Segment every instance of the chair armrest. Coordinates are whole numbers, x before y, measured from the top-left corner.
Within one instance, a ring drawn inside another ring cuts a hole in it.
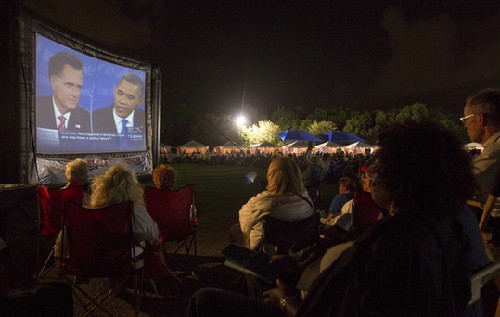
[[[480,208],[482,209],[483,208],[483,204],[479,201],[473,200],[466,200],[466,203],[468,206]]]

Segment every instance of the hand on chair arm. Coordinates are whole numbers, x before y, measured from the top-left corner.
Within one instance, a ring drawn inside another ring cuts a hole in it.
[[[279,279],[276,280],[277,287],[266,291],[263,293],[265,302],[280,307],[285,312],[287,317],[292,317],[296,316],[297,311],[300,306],[300,301],[291,296],[289,291],[284,283]]]

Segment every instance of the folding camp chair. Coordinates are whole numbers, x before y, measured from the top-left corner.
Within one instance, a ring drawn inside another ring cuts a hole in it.
[[[193,194],[194,196],[193,184],[189,184],[175,191],[164,192],[152,187],[145,187],[145,198],[148,212],[157,223],[160,231],[160,236],[164,242],[175,242],[176,244],[173,253],[177,253],[180,248],[184,247],[188,255],[191,247],[194,243],[194,254],[197,255],[196,230],[198,219],[191,219],[190,214],[190,209],[194,204]]]
[[[497,181],[495,186],[493,190],[487,197],[486,201],[483,204],[481,201],[473,200],[467,200],[467,204],[472,207],[479,208],[481,211],[481,216],[479,225],[481,232],[486,232],[487,225],[491,215],[494,208],[500,208],[495,204],[500,196],[500,172],[496,176]]]
[[[62,189],[50,189],[43,185],[38,185],[37,190],[39,206],[39,237],[50,237],[52,245],[53,245],[62,227],[62,214],[64,201],[70,201],[80,205],[82,204],[84,195],[82,186],[75,186]],[[54,250],[52,249],[45,261],[43,266],[38,275],[41,278],[51,270],[54,266],[52,266],[46,270],[48,264],[52,257]],[[37,266],[40,262],[40,240],[38,240],[37,253]]]
[[[470,305],[478,301],[481,297],[481,290],[490,280],[494,279],[498,289],[500,285],[500,279],[498,275],[500,271],[500,262],[494,262],[489,265],[480,271],[476,273],[471,276],[471,298],[468,304]],[[497,301],[495,317],[500,315],[500,296]]]
[[[484,202],[476,200],[467,200],[467,205],[474,208],[472,209],[480,210],[481,214],[479,225],[485,248],[486,253],[490,261],[494,262],[493,254],[491,250],[492,246],[490,242],[492,234],[488,230],[488,223],[491,216],[492,210],[500,208],[499,204],[500,198],[500,170],[496,177],[497,182],[493,190],[487,197],[486,201]]]
[[[295,221],[286,221],[275,218],[269,215],[265,215],[263,218],[263,234],[262,241],[257,249],[270,255],[281,254],[288,254],[288,250],[293,244],[313,243],[319,239],[320,213],[315,213],[307,218]]]
[[[180,278],[170,270],[166,264],[165,257],[161,245],[157,246],[148,245],[145,250],[146,251],[144,259],[144,273],[143,277],[144,281],[148,280],[153,290],[153,294],[144,292],[143,294],[154,298],[162,298],[166,297],[159,294],[158,289],[156,285],[155,280],[157,278],[163,277],[169,274],[173,276],[177,281],[181,282]]]
[[[256,249],[256,251],[265,253],[271,256],[279,254],[287,254],[290,247],[295,244],[312,244],[320,238],[319,230],[320,224],[320,213],[316,213],[304,219],[293,221],[280,220],[269,215],[263,216],[263,230],[262,241]],[[270,285],[264,285],[261,281],[250,274],[245,274],[243,290],[247,296],[254,298],[261,299],[262,293]]]
[[[140,307],[143,266],[141,255],[136,254],[139,248],[135,241],[133,231],[133,202],[127,201],[104,208],[96,209],[88,209],[70,202],[64,203],[63,220],[64,229],[61,249],[65,250],[64,243],[69,243],[69,257],[62,259],[61,275],[72,279],[73,292],[86,310],[86,316],[98,308],[110,315],[103,304],[113,293],[118,291],[130,277],[134,277],[135,312],[137,317]],[[100,291],[93,296],[81,286],[80,281],[88,278],[109,278],[112,287],[108,290]]]

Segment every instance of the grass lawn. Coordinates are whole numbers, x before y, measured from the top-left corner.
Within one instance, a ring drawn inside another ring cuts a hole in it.
[[[264,189],[266,170],[259,168],[221,165],[207,165],[184,163],[172,164],[177,173],[177,188],[190,183],[194,184],[195,192],[195,202],[200,215],[200,222],[197,233],[198,249],[198,254],[206,256],[221,256],[220,252],[228,243],[228,232],[230,227],[238,221],[238,212],[241,206],[247,202],[250,198]],[[333,196],[337,186],[330,184],[324,184],[321,189],[322,200],[329,203]],[[252,183],[247,180],[247,175],[250,171],[258,174]]]
[[[219,165],[207,165],[184,163],[170,164],[177,170],[177,182],[176,187],[180,187],[186,184],[190,183],[194,184],[195,194],[195,201],[200,217],[200,222],[197,233],[198,249],[198,255],[215,256],[221,256],[220,252],[228,243],[228,232],[230,227],[234,224],[238,222],[238,211],[242,205],[246,203],[248,199],[261,191],[262,187],[261,182],[265,181],[265,170],[247,167]],[[250,172],[254,172],[258,174],[253,182],[248,182],[246,175]]]

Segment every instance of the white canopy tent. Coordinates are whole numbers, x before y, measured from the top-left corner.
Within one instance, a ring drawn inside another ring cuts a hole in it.
[[[308,148],[309,142],[307,141],[295,141],[291,143],[283,146],[282,148],[284,153],[298,155],[305,154]]]
[[[363,154],[372,153],[375,149],[376,147],[363,142],[355,142],[343,148],[345,149],[347,153],[356,154]]]
[[[183,145],[178,147],[178,153],[181,154],[191,155],[192,154],[200,154],[205,155],[208,150],[209,147],[198,142],[194,140],[190,140],[190,141]]]
[[[248,147],[229,141],[224,144],[216,147],[216,152],[220,154],[226,154],[237,153],[241,152],[245,154],[248,149]]]
[[[478,157],[483,152],[484,148],[480,143],[473,142],[465,145],[464,144],[464,149],[472,156],[470,157],[474,158]]]
[[[269,142],[266,141],[259,144],[255,144],[250,146],[250,150],[252,154],[270,154],[274,153],[277,147],[277,146]]]
[[[333,142],[327,141],[327,142],[320,144],[316,145],[314,148],[313,152],[317,152],[325,154],[328,153],[330,154],[337,153],[342,146],[338,144]]]
[[[164,145],[165,144],[160,144],[160,153],[163,154],[170,154],[172,150],[172,146]]]
[[[470,143],[469,143],[465,145],[464,144],[464,148],[468,150],[471,149],[478,149],[483,150],[484,148],[480,143],[472,142]]]

